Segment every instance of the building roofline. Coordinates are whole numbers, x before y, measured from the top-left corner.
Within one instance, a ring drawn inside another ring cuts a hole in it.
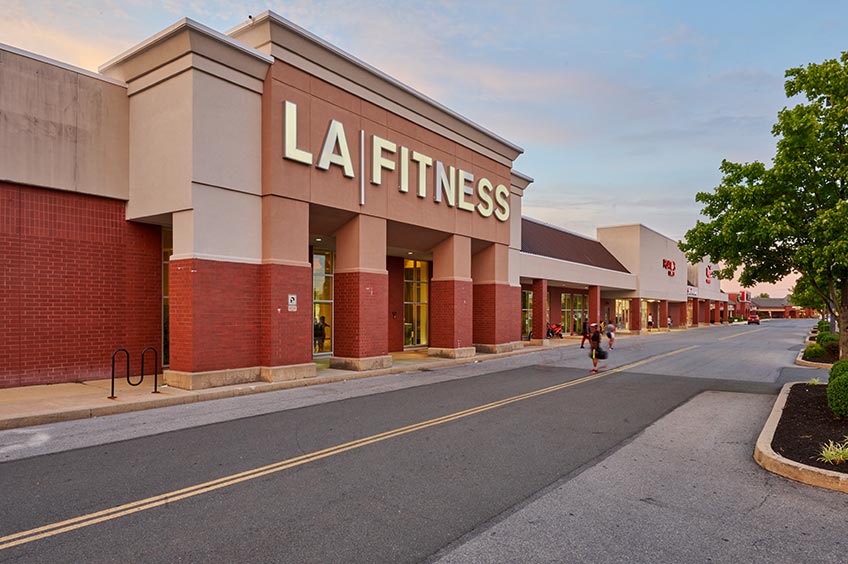
[[[676,240],[642,223],[632,223],[630,224],[621,224],[601,226],[597,227],[596,230],[601,229],[613,229],[618,228],[638,226],[654,233],[662,237],[672,241],[676,241]]]
[[[125,88],[129,87],[125,82],[85,69],[34,53],[17,48],[6,44],[0,43],[0,51],[4,51],[50,65],[108,83]]]
[[[594,242],[599,243],[601,242],[597,239],[575,232],[569,230],[562,227],[545,222],[537,219],[522,215],[521,218],[523,220],[527,220],[534,223],[550,228]]]
[[[189,18],[184,18],[120,54],[100,66],[98,70],[102,72],[121,63],[125,60],[141,53],[165,41],[185,29],[196,31],[228,45],[234,49],[270,64],[274,62],[274,57],[246,45],[230,37]]]
[[[227,35],[233,34],[244,29],[263,22],[267,19],[286,28],[307,40],[316,44],[337,56],[365,70],[374,76],[404,91],[425,103],[432,106],[511,149],[519,154],[523,153],[524,149],[507,140],[473,121],[461,115],[413,88],[403,83],[356,57],[331,44],[314,34],[272,11],[268,10],[259,15],[227,31]]]

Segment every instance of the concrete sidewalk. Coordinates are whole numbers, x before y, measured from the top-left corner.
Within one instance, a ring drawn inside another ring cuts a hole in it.
[[[151,409],[281,390],[406,372],[425,371],[544,351],[559,347],[579,345],[580,338],[569,337],[561,340],[557,339],[545,346],[532,346],[528,344],[521,350],[496,354],[481,354],[465,359],[446,359],[426,356],[426,351],[410,351],[393,354],[393,367],[386,369],[358,372],[328,368],[327,361],[317,360],[318,370],[316,377],[300,380],[268,383],[256,382],[199,390],[185,390],[162,385],[160,377],[159,393],[153,394],[153,375],[147,375],[140,386],[130,386],[124,377],[115,379],[115,399],[108,399],[111,392],[111,379],[0,389],[0,430],[4,430]]]

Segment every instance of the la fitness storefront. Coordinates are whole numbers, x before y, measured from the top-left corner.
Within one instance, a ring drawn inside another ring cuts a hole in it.
[[[4,339],[0,340],[0,387],[109,378],[113,351],[128,349],[136,375],[146,346],[158,349],[169,385],[192,389],[255,381],[299,380],[316,376],[318,361],[350,371],[389,367],[394,353],[412,349],[451,359],[516,350],[528,334],[544,335],[547,322],[563,322],[568,333],[579,333],[585,321],[615,320],[621,326],[638,332],[648,317],[675,316],[675,292],[651,282],[652,268],[630,259],[666,253],[662,237],[639,235],[635,249],[602,235],[596,241],[521,217],[521,198],[533,179],[512,169],[523,150],[268,11],[225,35],[185,19],[103,65],[97,74],[0,45],[1,111],[14,119],[0,120],[0,249],[5,266],[0,277]]]

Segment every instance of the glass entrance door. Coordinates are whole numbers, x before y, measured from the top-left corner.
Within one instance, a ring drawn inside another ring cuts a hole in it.
[[[333,290],[334,278],[333,273],[334,257],[332,251],[313,250],[313,355],[321,355],[333,353]]]
[[[424,261],[404,260],[404,347],[422,347],[428,345],[429,325],[429,263]]]

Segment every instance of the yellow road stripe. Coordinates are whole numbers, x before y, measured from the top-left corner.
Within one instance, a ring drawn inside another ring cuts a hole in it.
[[[766,329],[764,328],[758,328],[758,329],[747,331],[740,333],[723,337],[718,339],[718,341],[722,341],[739,337],[739,336],[746,335],[758,332]]]
[[[0,538],[0,550],[6,549],[121,517],[234,485],[238,483],[281,471],[420,430],[446,423],[587,382],[693,349],[698,346],[692,346],[656,356],[596,374],[451,414],[392,430],[239,473],[100,511],[6,536]]]

